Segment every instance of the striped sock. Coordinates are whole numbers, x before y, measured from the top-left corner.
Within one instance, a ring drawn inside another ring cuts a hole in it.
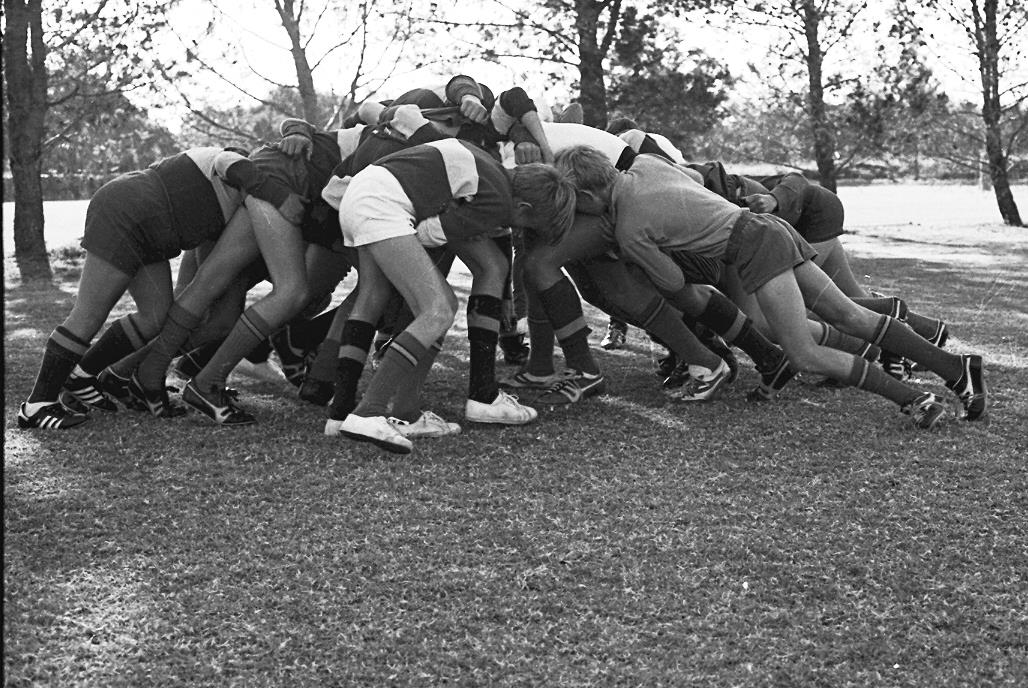
[[[366,417],[387,415],[389,401],[397,394],[408,393],[414,372],[420,361],[430,353],[430,349],[423,345],[406,330],[396,336],[383,355],[381,363],[364,394],[360,402],[354,410],[355,415]]]
[[[188,339],[190,334],[200,323],[202,314],[191,313],[177,303],[173,303],[169,309],[162,331],[154,341],[150,352],[137,368],[137,378],[144,389],[151,391],[163,390],[168,367]]]
[[[964,373],[961,357],[938,348],[917,334],[906,324],[888,316],[882,315],[872,337],[872,342],[885,350],[907,358],[934,372],[947,381],[959,378]]]
[[[254,308],[250,306],[239,318],[229,335],[204,367],[194,378],[195,383],[199,389],[205,391],[213,389],[220,390],[224,388],[229,374],[247,354],[255,348],[274,331],[275,327],[266,322]]]
[[[335,361],[335,392],[328,411],[331,419],[344,420],[349,413],[353,411],[357,404],[356,398],[358,386],[376,330],[374,323],[356,320],[351,318],[344,324]]]
[[[114,321],[101,336],[86,352],[78,365],[86,376],[96,376],[105,368],[144,346],[147,342],[147,337],[141,333],[134,319],[134,314],[130,314]]]
[[[57,401],[62,387],[72,371],[89,348],[89,342],[77,336],[63,326],[58,326],[47,340],[42,361],[33,387],[28,398],[28,403],[52,403]]]
[[[555,335],[564,353],[565,361],[568,367],[588,374],[599,374],[599,368],[592,356],[588,341],[590,330],[586,324],[579,297],[576,290],[567,277],[563,277],[553,285],[539,294],[540,301],[553,327]]]
[[[921,393],[917,390],[899,381],[885,373],[881,368],[872,365],[865,359],[854,357],[853,366],[847,378],[844,383],[889,399],[893,401],[902,407],[916,399]]]

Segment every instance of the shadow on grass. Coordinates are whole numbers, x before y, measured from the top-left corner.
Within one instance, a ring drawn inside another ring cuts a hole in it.
[[[874,268],[875,286],[953,324],[954,346],[986,352],[995,400],[992,424],[951,423],[934,433],[917,433],[888,403],[852,390],[830,391],[797,381],[775,403],[752,405],[743,396],[758,378],[749,363],[723,399],[704,405],[671,404],[659,393],[647,338],[633,328],[626,351],[598,353],[611,393],[567,409],[541,409],[539,422],[521,428],[467,427],[459,437],[417,441],[415,453],[403,458],[321,433],[324,413],[272,387],[242,380],[243,402],[261,421],[248,428],[217,428],[197,414],[165,422],[126,412],[101,416],[72,433],[24,433],[10,428],[18,402],[29,390],[45,337],[70,309],[70,298],[17,292],[8,303],[5,457],[5,675],[10,684],[370,685],[456,682],[470,684],[828,684],[1015,685],[1027,664],[1023,617],[1028,598],[1023,542],[1028,373],[1023,304],[1008,289],[1028,268],[999,277],[921,261],[858,261],[858,275]],[[467,382],[466,331],[462,312],[426,388],[426,405],[450,420],[461,420]],[[586,312],[597,340],[607,319],[589,307]],[[940,391],[940,383],[925,377],[918,384]],[[469,285],[456,285],[464,304]]]

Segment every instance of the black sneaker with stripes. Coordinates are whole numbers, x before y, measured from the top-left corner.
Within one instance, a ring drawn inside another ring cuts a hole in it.
[[[946,382],[946,386],[957,396],[964,408],[965,412],[964,419],[970,421],[980,420],[987,415],[987,391],[985,382],[982,356],[965,354],[961,356],[963,373],[958,380]]]
[[[39,408],[36,412],[30,415],[26,409],[26,403],[21,404],[17,417],[18,428],[24,429],[37,428],[52,430],[62,430],[71,428],[86,422],[90,419],[88,415],[74,412],[67,409],[59,401]]]
[[[92,376],[84,377],[71,376],[65,381],[59,400],[66,406],[73,409],[77,408],[70,397],[82,405],[88,410],[97,409],[108,412],[116,412],[118,408],[116,404],[103,390],[97,378]]]

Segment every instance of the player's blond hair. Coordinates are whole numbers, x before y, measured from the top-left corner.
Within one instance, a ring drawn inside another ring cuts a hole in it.
[[[519,200],[530,204],[537,223],[532,229],[538,236],[548,243],[554,244],[559,242],[570,229],[574,221],[576,202],[576,189],[567,176],[550,165],[539,163],[517,165],[512,171],[511,178],[513,195]]]
[[[562,150],[556,157],[555,164],[557,169],[565,173],[577,189],[595,194],[602,197],[608,193],[618,173],[608,156],[597,149],[589,146],[579,145]]]

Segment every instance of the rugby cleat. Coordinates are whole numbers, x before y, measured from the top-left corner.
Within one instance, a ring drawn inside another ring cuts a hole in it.
[[[620,349],[624,347],[627,337],[627,331],[628,327],[626,323],[613,319],[612,318],[608,324],[606,333],[600,344],[601,348],[608,350]]]
[[[298,394],[299,399],[313,404],[317,406],[324,406],[330,402],[334,394],[335,388],[334,382],[320,380],[310,377],[306,377],[300,386]]]
[[[576,403],[586,398],[605,392],[605,378],[601,373],[591,374],[580,371],[566,371],[565,378],[555,383],[536,399],[536,403],[551,405],[563,405]]]
[[[128,383],[127,389],[137,404],[134,408],[148,412],[155,418],[170,418],[179,417],[186,414],[187,410],[183,405],[170,401],[167,388],[163,388],[158,392],[147,390],[140,384],[134,372]]]
[[[327,419],[324,433],[328,436],[336,436],[341,435],[358,441],[370,443],[392,453],[405,454],[411,453],[413,445],[408,439],[398,432],[394,426],[384,416],[362,417],[351,413],[343,420]]]
[[[978,420],[986,416],[987,410],[987,391],[984,376],[983,362],[981,355],[961,355],[963,373],[958,380],[946,382],[946,387],[953,391],[962,404],[965,411],[964,419],[970,421]]]
[[[901,356],[882,350],[879,360],[885,373],[897,380],[902,381],[909,379],[910,375],[910,369],[905,359]]]
[[[535,375],[526,371],[522,371],[506,376],[498,381],[498,385],[513,389],[546,390],[567,377],[575,374],[574,371],[565,370],[559,373],[553,373],[546,375]]]
[[[39,408],[35,413],[29,415],[26,410],[26,403],[22,404],[17,415],[17,426],[22,429],[38,428],[52,430],[62,430],[72,428],[88,421],[88,415],[71,411],[66,408],[58,401]]]
[[[102,390],[108,397],[116,400],[130,410],[139,411],[146,411],[148,407],[133,396],[129,389],[129,385],[130,379],[122,377],[109,368],[102,371],[96,378]]]
[[[78,410],[74,402],[78,402],[88,410],[97,409],[107,412],[117,412],[117,404],[105,394],[97,378],[92,376],[82,377],[71,376],[65,382],[59,400],[67,407]]]
[[[401,436],[408,438],[434,438],[461,434],[461,426],[456,423],[450,423],[431,411],[424,411],[417,420],[410,422],[391,417],[386,419]]]
[[[945,406],[937,396],[931,393],[924,393],[908,404],[901,407],[901,412],[911,416],[912,422],[919,428],[929,430],[935,428],[945,413]]]
[[[533,408],[524,405],[518,402],[517,398],[501,390],[495,400],[489,404],[469,399],[467,400],[465,409],[466,419],[471,422],[510,425],[522,425],[535,420],[538,416],[538,412]]]
[[[758,386],[747,394],[747,400],[752,402],[757,401],[769,401],[775,397],[796,375],[795,369],[789,364],[788,359],[783,353],[778,364],[768,371],[761,371],[761,381]]]
[[[687,402],[712,400],[718,396],[723,386],[731,382],[732,372],[727,362],[722,361],[709,377],[705,378],[690,375],[677,388],[668,393],[671,398],[677,401]]]
[[[213,396],[213,400],[201,393],[193,379],[185,385],[182,395],[182,400],[213,420],[220,425],[229,426],[238,426],[256,424],[256,417],[235,405],[235,399],[236,395],[226,389],[211,389],[208,393]]]

